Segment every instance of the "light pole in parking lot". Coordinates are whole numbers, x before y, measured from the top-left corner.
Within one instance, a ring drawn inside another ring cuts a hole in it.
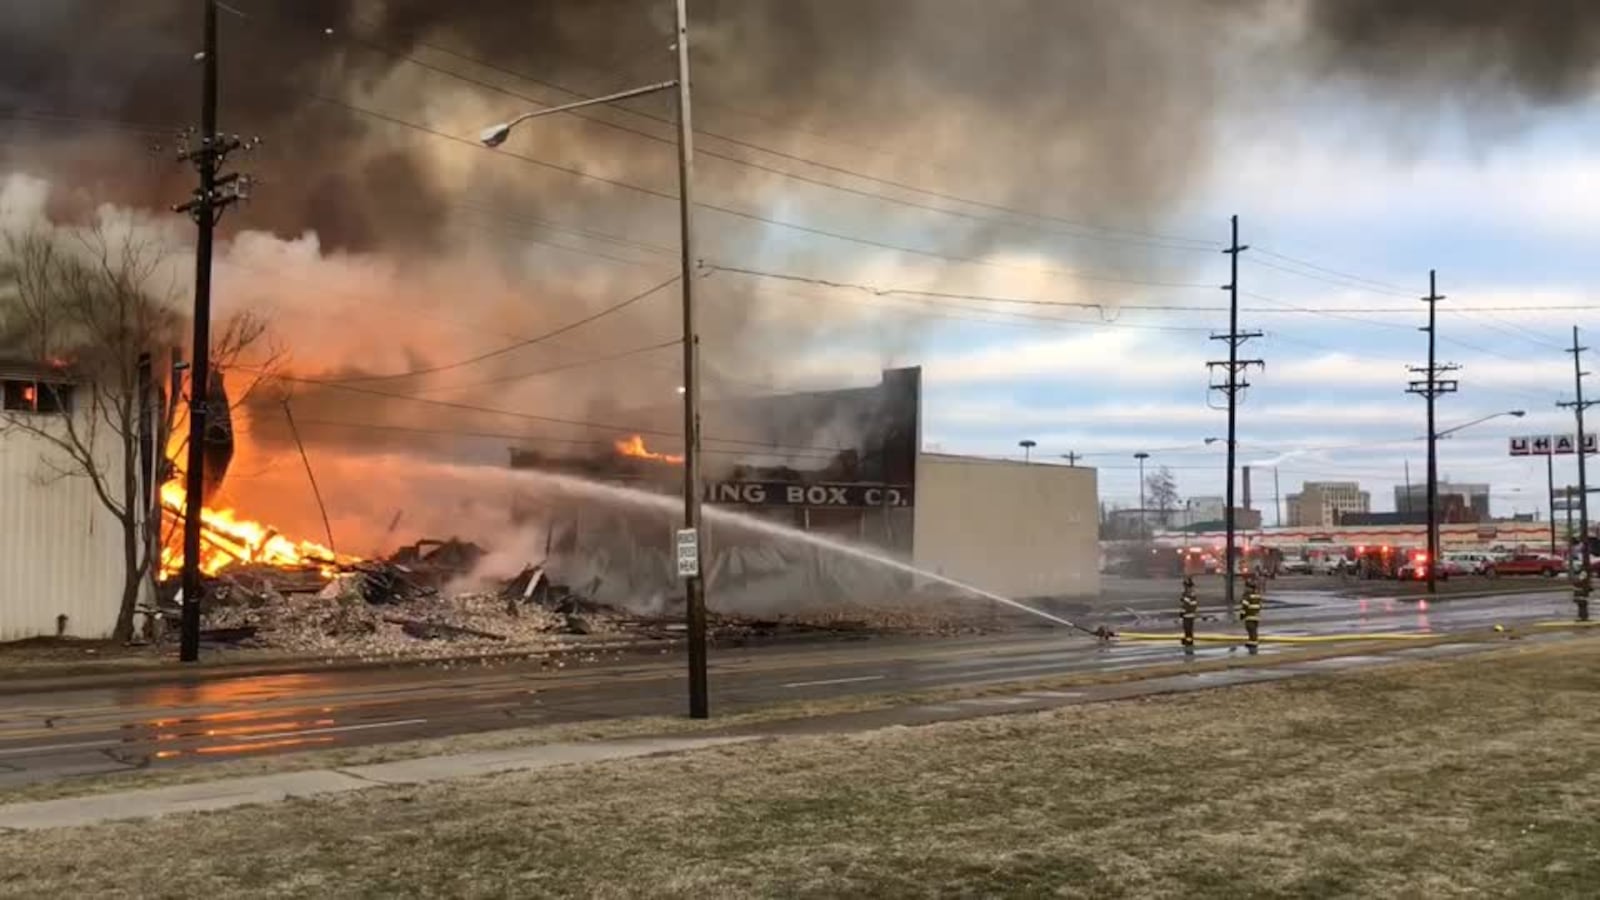
[[[1138,451],[1132,455],[1138,462],[1139,496],[1139,503],[1138,518],[1141,536],[1145,535],[1147,528],[1145,509],[1146,504],[1145,469],[1144,471],[1145,461],[1150,458],[1151,454],[1144,451]]]
[[[1426,541],[1427,563],[1427,589],[1429,594],[1436,593],[1436,573],[1439,562],[1440,545],[1437,509],[1438,499],[1438,484],[1436,474],[1436,442],[1457,432],[1494,419],[1507,416],[1520,418],[1526,415],[1525,410],[1516,409],[1493,413],[1429,435],[1429,471],[1427,504],[1428,516]]]

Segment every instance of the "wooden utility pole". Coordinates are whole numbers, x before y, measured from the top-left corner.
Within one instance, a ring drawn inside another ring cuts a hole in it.
[[[1248,340],[1262,337],[1262,331],[1240,332],[1238,320],[1239,255],[1249,247],[1239,243],[1239,222],[1237,215],[1231,217],[1231,245],[1222,251],[1230,256],[1230,283],[1222,287],[1230,294],[1230,310],[1229,329],[1226,334],[1212,335],[1211,340],[1227,341],[1228,360],[1207,362],[1208,370],[1225,369],[1226,381],[1211,388],[1226,395],[1228,419],[1226,456],[1225,517],[1225,598],[1230,610],[1234,605],[1237,568],[1235,505],[1235,476],[1237,437],[1237,408],[1240,394],[1250,386],[1242,377],[1250,367],[1264,368],[1264,361],[1259,359],[1239,359],[1239,348]]]
[[[1437,463],[1437,432],[1435,416],[1435,402],[1438,396],[1458,390],[1459,382],[1452,379],[1440,379],[1440,375],[1458,370],[1460,366],[1453,364],[1438,364],[1436,357],[1436,304],[1445,298],[1436,292],[1436,271],[1429,270],[1429,295],[1421,299],[1428,304],[1428,324],[1420,329],[1428,334],[1428,361],[1425,367],[1410,367],[1411,372],[1425,375],[1423,379],[1410,382],[1406,392],[1424,396],[1426,403],[1427,446],[1427,475],[1426,498],[1427,521],[1426,552],[1427,592],[1433,595],[1437,590],[1436,576],[1439,556],[1439,530],[1437,502],[1438,486]]]
[[[1581,355],[1587,348],[1579,345],[1579,327],[1573,326],[1573,346],[1567,351],[1574,356],[1575,400],[1571,402],[1559,403],[1559,407],[1572,409],[1575,414],[1577,435],[1578,489],[1578,509],[1579,515],[1578,538],[1580,546],[1581,568],[1574,582],[1574,600],[1577,606],[1579,621],[1589,620],[1588,601],[1591,565],[1591,557],[1587,511],[1586,446],[1584,412],[1594,401],[1585,401],[1583,394],[1583,378],[1588,374],[1582,370]]]

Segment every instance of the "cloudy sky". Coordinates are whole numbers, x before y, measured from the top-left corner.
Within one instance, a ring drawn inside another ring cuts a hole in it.
[[[1240,214],[1246,251],[1241,261],[1242,325],[1266,333],[1246,346],[1247,357],[1265,359],[1240,413],[1240,460],[1278,468],[1284,494],[1306,480],[1356,480],[1373,493],[1375,509],[1392,508],[1392,491],[1409,459],[1413,481],[1425,472],[1423,401],[1405,393],[1412,366],[1426,359],[1424,324],[1428,269],[1439,270],[1439,359],[1459,364],[1460,391],[1438,401],[1439,429],[1503,411],[1525,409],[1527,417],[1495,419],[1440,442],[1440,468],[1446,478],[1491,482],[1496,513],[1545,511],[1543,462],[1506,457],[1507,435],[1571,432],[1574,417],[1554,404],[1572,397],[1571,327],[1590,329],[1596,321],[1596,261],[1587,249],[1599,217],[1600,161],[1592,152],[1598,120],[1593,109],[1579,105],[1482,149],[1442,139],[1414,154],[1396,155],[1379,137],[1353,142],[1309,128],[1288,142],[1245,135],[1227,142],[1236,163],[1215,170],[1174,233],[1199,238],[1226,235],[1228,213]],[[1203,438],[1225,434],[1226,414],[1207,407],[1205,361],[1226,351],[1204,333],[1153,330],[1158,326],[1226,330],[1225,313],[1124,313],[1112,327],[970,323],[944,328],[922,361],[928,368],[927,440],[948,450],[1013,455],[1021,438],[1037,440],[1039,456],[1083,452],[1102,470],[1102,496],[1110,502],[1137,502],[1133,452],[1146,448],[1174,471],[1185,495],[1221,493],[1221,444],[1204,447]],[[1226,258],[1168,251],[1176,280],[1228,282]],[[1226,294],[1205,288],[1140,290],[1126,304],[1219,306]],[[1558,463],[1556,479],[1576,480],[1569,456]],[[1270,477],[1255,476],[1256,498],[1271,495]]]

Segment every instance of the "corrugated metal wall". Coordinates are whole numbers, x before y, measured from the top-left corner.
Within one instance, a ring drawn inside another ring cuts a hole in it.
[[[87,477],[59,477],[58,469],[72,470],[70,464],[60,465],[61,454],[40,438],[13,429],[0,434],[0,642],[57,634],[57,616],[67,615],[66,634],[79,638],[108,638],[115,626],[123,578],[119,524],[97,497]],[[113,441],[101,440],[107,464],[121,466]],[[55,470],[49,463],[50,458],[59,462]]]
[[[1000,461],[922,453],[918,463],[915,506],[914,559],[916,566],[1012,598],[1091,595],[1099,592],[1097,473],[1091,468]]]

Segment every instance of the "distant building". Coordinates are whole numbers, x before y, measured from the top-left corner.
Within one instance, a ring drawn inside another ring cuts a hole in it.
[[[1263,527],[1262,512],[1258,510],[1234,507],[1234,527],[1236,532],[1257,531]],[[1198,518],[1183,530],[1195,533],[1201,533],[1224,530],[1227,524],[1219,509],[1217,518],[1213,520],[1202,520]]]
[[[1225,498],[1221,496],[1190,497],[1185,503],[1182,526],[1188,527],[1196,523],[1219,521],[1224,518]]]
[[[1441,480],[1438,484],[1438,508],[1440,512],[1440,521],[1466,523],[1490,520],[1490,484],[1453,483]],[[1427,505],[1427,483],[1423,481],[1408,485],[1397,485],[1394,489],[1396,511],[1403,513],[1425,513]]]
[[[1328,527],[1338,524],[1347,516],[1370,513],[1371,501],[1370,493],[1362,490],[1357,482],[1304,482],[1300,492],[1287,496],[1287,525],[1291,527]]]

